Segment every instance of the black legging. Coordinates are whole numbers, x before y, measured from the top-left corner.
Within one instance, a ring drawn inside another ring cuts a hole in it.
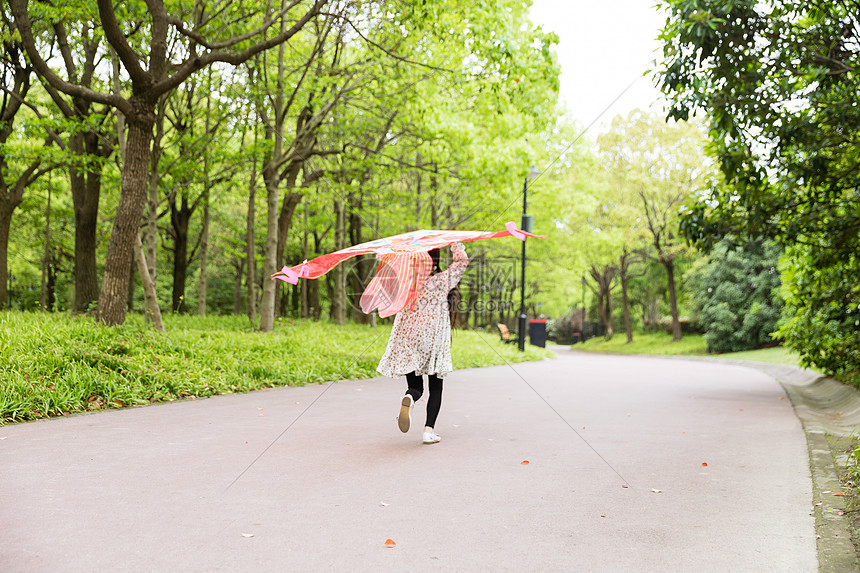
[[[443,379],[431,373],[428,377],[429,396],[426,411],[426,421],[425,425],[431,428],[435,428],[435,423],[440,409],[443,384]],[[417,374],[413,372],[406,375],[408,386],[406,394],[410,395],[417,402],[423,394],[423,376]]]

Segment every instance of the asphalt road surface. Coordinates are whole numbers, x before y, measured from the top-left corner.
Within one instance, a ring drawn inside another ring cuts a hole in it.
[[[817,563],[808,454],[802,428],[778,382],[753,369],[703,362],[562,352],[555,361],[456,371],[447,380],[437,429],[443,440],[436,445],[421,445],[425,398],[417,403],[412,432],[400,434],[394,421],[406,383],[385,378],[273,390],[0,427],[0,570],[4,572],[177,571],[386,571],[815,572]]]

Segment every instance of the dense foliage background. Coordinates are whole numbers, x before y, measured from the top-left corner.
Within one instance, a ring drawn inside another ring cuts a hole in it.
[[[527,284],[519,285],[520,243],[494,240],[468,245],[471,264],[462,284],[461,324],[490,332],[501,322],[515,330],[522,286],[529,316],[549,318],[554,338],[568,343],[578,338],[666,330],[676,342],[687,332],[705,332],[712,351],[741,350],[781,341],[800,351],[806,364],[849,378],[860,371],[858,264],[857,15],[839,6],[783,1],[668,0],[663,54],[656,77],[671,100],[669,113],[634,111],[597,133],[572,122],[558,103],[559,68],[552,50],[557,38],[528,21],[528,2],[440,0],[309,0],[265,6],[242,0],[213,5],[180,1],[107,3],[73,0],[60,6],[15,0],[0,6],[3,85],[0,112],[0,307],[91,314],[110,325],[124,324],[127,313],[145,313],[158,329],[161,313],[245,315],[250,326],[268,332],[291,327],[277,318],[377,324],[357,310],[357,301],[374,269],[374,261],[355,259],[318,281],[302,281],[295,288],[267,278],[274,270],[353,244],[418,228],[496,230],[520,218],[525,184],[535,231],[551,237],[528,243]]]

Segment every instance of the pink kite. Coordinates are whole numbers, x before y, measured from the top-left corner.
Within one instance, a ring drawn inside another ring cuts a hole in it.
[[[493,232],[437,230],[420,230],[401,234],[364,243],[321,256],[291,267],[284,266],[280,271],[273,274],[271,279],[278,279],[296,285],[299,278],[315,279],[324,275],[340,263],[358,255],[375,254],[379,262],[375,275],[363,293],[360,302],[361,310],[367,314],[377,309],[381,318],[395,314],[417,299],[417,295],[432,271],[432,263],[428,251],[455,243],[513,236],[525,242],[526,237],[541,238],[547,237],[519,230],[513,222],[507,222],[505,231]]]

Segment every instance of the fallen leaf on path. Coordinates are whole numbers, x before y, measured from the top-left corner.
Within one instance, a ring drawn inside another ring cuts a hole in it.
[[[629,486],[625,484],[621,484],[623,485],[621,487],[626,489],[630,487]]]
[[[650,490],[654,493],[663,493],[662,490],[653,488]]]
[[[254,534],[248,533],[242,533],[241,536],[245,538],[250,538],[254,537]]]
[[[702,465],[704,467],[708,467],[708,463],[706,462],[702,462],[701,466]]]
[[[123,407],[124,404],[122,400],[117,399],[117,400],[112,401],[112,403],[119,407]]]
[[[817,502],[819,503],[816,503],[813,505],[817,507],[822,505],[822,502]]]
[[[838,511],[835,513],[839,516],[843,516],[844,515],[844,511]]]
[[[390,505],[389,503],[384,502],[380,502],[380,505],[384,507],[386,507]]]
[[[265,408],[260,407],[257,408],[258,411],[261,411]]]
[[[833,493],[829,490],[826,490],[821,492],[824,494],[828,494]]]
[[[785,398],[786,397],[781,397],[783,396],[779,397],[780,400],[784,400]]]
[[[840,491],[832,494],[834,496],[840,496],[844,495],[844,492]]]
[[[394,548],[396,544],[395,543],[392,539],[387,539],[384,544],[386,548]]]
[[[606,514],[604,513],[603,515],[602,513],[600,517],[602,518],[606,518]]]
[[[523,460],[521,463],[521,465],[528,465],[531,463],[527,460]]]
[[[261,413],[257,415],[259,416],[257,417],[262,417],[265,415]]]

